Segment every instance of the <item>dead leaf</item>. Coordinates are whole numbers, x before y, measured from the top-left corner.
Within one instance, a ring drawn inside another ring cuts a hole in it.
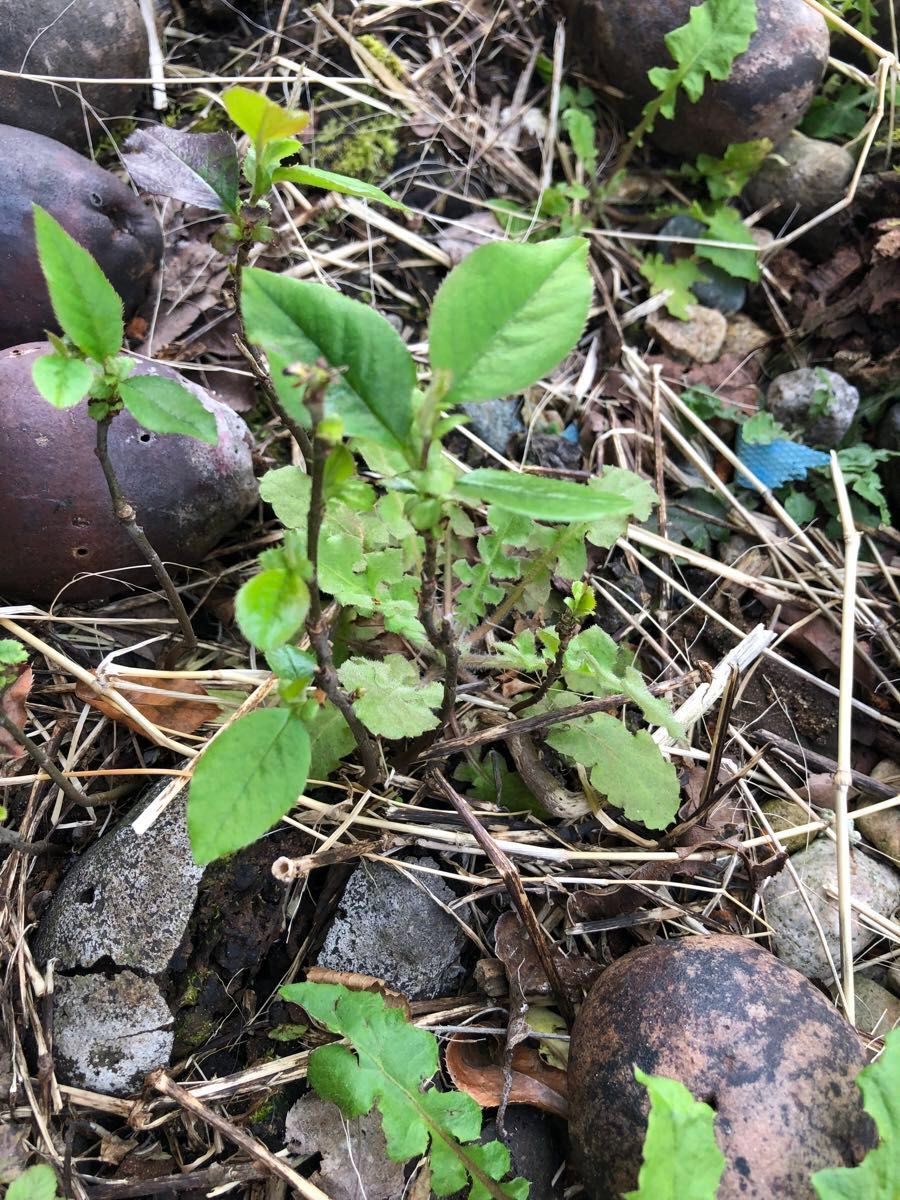
[[[307,970],[306,981],[312,983],[338,984],[356,992],[367,992],[381,995],[387,1006],[401,1010],[408,1021],[412,1016],[410,1005],[406,996],[387,985],[385,981],[379,978],[360,973],[341,971],[319,966],[312,966]]]
[[[552,990],[533,944],[515,913],[507,911],[498,920],[495,927],[495,953],[504,964],[512,993],[535,998],[552,996]],[[561,981],[569,999],[579,1004],[603,968],[592,959],[578,955],[566,955],[555,949],[553,957]]]
[[[154,724],[170,732],[186,735],[191,733],[218,714],[219,700],[209,696],[206,690],[194,680],[137,676],[128,676],[128,683],[133,686],[121,692],[138,711]],[[141,727],[122,712],[113,702],[84,684],[79,682],[75,690],[76,696],[112,720],[125,725],[137,733],[142,732]],[[195,700],[184,699],[184,694],[206,698]],[[149,691],[133,690],[138,687],[147,687]],[[177,693],[171,696],[159,693]]]
[[[500,1062],[503,1052],[499,1040],[456,1034],[449,1040],[446,1051],[446,1067],[455,1087],[474,1098],[482,1107],[499,1107],[504,1100],[511,1104],[526,1104],[567,1119],[567,1073],[549,1066],[543,1062],[536,1049],[520,1045],[513,1052],[508,1091],[504,1085],[504,1069]]]
[[[460,219],[447,222],[435,239],[437,244],[448,256],[452,265],[456,265],[478,246],[497,239],[499,229],[498,222],[490,211],[479,210],[467,214]]]
[[[388,1159],[380,1115],[376,1112],[353,1119],[345,1119],[337,1105],[322,1099],[314,1093],[307,1093],[288,1111],[285,1121],[285,1140],[290,1151],[303,1156],[321,1155],[319,1170],[312,1177],[312,1181],[333,1200],[391,1200],[402,1195],[404,1187],[404,1166]]]
[[[33,681],[33,674],[30,666],[24,663],[17,677],[0,695],[0,708],[8,719],[20,729],[24,729],[27,719],[26,703]],[[4,730],[0,728],[0,757],[19,758],[27,752]]]
[[[219,186],[227,186],[237,193],[239,168],[235,143],[228,133],[193,133],[161,125],[137,128],[124,142],[126,169],[140,190],[155,195],[167,196],[194,206],[218,212],[223,209],[223,201],[207,180],[219,181]]]

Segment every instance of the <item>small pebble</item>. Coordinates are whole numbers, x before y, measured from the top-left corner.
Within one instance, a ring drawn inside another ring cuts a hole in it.
[[[900,866],[900,807],[895,807],[858,818],[855,823],[858,830],[871,845]],[[873,778],[890,786],[900,793],[900,765],[890,760],[881,760],[871,772]]]
[[[777,957],[809,978],[832,982],[832,974],[815,925],[802,899],[791,871],[786,867],[768,883],[763,893],[766,919],[772,931]],[[837,891],[837,872],[835,848],[830,839],[820,837],[807,848],[791,856],[790,863],[803,885],[809,902],[821,925],[836,968],[840,969],[838,901],[825,893]],[[900,903],[900,873],[891,866],[854,849],[851,853],[851,885],[853,897],[865,903],[883,916],[891,917]],[[877,935],[861,924],[855,914],[851,920],[853,954],[858,955]]]
[[[761,208],[774,202],[776,215],[767,219],[780,224],[797,209],[793,224],[798,224],[824,211],[843,197],[855,166],[855,160],[848,150],[832,142],[811,138],[795,130],[768,155],[745,189],[744,196],[752,208]]]
[[[775,833],[780,835],[782,830],[808,824],[812,819],[805,808],[786,797],[776,797],[761,804],[761,808]],[[799,834],[784,838],[779,835],[779,841],[790,854],[806,848],[818,835],[814,830],[804,834]]]
[[[777,376],[770,384],[764,406],[788,431],[800,433],[802,441],[811,445],[829,448],[836,448],[852,424],[860,399],[858,390],[837,373],[821,368],[802,368]]]
[[[521,402],[517,399],[500,398],[477,403],[466,403],[461,406],[468,418],[467,428],[474,434],[499,454],[505,455],[512,436],[524,429],[520,414]]]
[[[711,262],[705,260],[699,263],[707,278],[692,285],[691,291],[699,303],[710,308],[714,308],[727,315],[738,312],[746,302],[746,286],[741,280],[732,276]],[[702,238],[708,228],[701,222],[686,214],[677,214],[666,222],[660,230],[660,235],[675,238]],[[687,243],[665,243],[660,243],[661,252],[667,261],[689,256],[693,247]]]
[[[727,331],[722,353],[727,356],[733,356],[743,360],[769,344],[772,336],[747,316],[739,313],[728,320]]]
[[[669,316],[663,308],[651,314],[646,321],[647,332],[655,337],[668,352],[679,358],[702,363],[711,363],[720,356],[727,332],[727,321],[721,312],[697,304],[687,305],[688,319],[682,320]]]
[[[900,999],[868,976],[855,971],[854,976],[855,1008],[855,1021],[857,1029],[864,1034],[882,1037],[889,1031],[900,1023]],[[832,986],[831,993],[837,1004],[839,994],[837,986]]]

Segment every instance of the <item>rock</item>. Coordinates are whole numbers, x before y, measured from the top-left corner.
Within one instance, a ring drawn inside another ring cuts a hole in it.
[[[855,1165],[875,1139],[874,1127],[864,1113],[854,1078],[865,1062],[858,1036],[815,987],[756,944],[735,936],[685,937],[636,949],[608,967],[590,992],[573,1028],[569,1064],[570,1135],[574,1161],[590,1200],[615,1200],[636,1186],[649,1107],[646,1091],[634,1078],[635,1065],[650,1074],[674,1077],[715,1109],[717,1141],[727,1161],[717,1200],[813,1200],[809,1174],[827,1166]]]
[[[783,870],[769,882],[764,894],[766,919],[772,931],[776,954],[780,959],[810,978],[830,982],[832,975],[817,930],[789,870]],[[836,966],[841,966],[837,901],[826,896],[826,890],[837,890],[835,846],[829,839],[820,838],[807,848],[792,856],[791,863],[803,885],[808,899],[822,927]],[[851,850],[851,885],[853,897],[867,904],[882,915],[890,916],[900,904],[900,874],[890,866],[869,857],[857,850]],[[859,923],[855,913],[851,922],[853,951],[856,956],[876,935]]]
[[[102,472],[95,455],[96,427],[84,403],[62,411],[41,399],[30,378],[35,357],[52,349],[46,342],[21,346],[0,353],[0,507],[6,521],[4,552],[0,561],[0,596],[32,603],[48,601],[65,587],[65,602],[108,596],[126,590],[132,582],[155,587],[155,580],[136,549],[115,518]],[[157,435],[141,428],[126,411],[114,417],[109,434],[110,456],[127,498],[134,504],[139,522],[163,561],[196,565],[256,502],[257,490],[251,455],[252,439],[244,420],[165,364],[139,362],[135,372],[177,379],[215,413],[220,440],[215,448],[183,436]],[[106,572],[104,576],[93,575],[68,588],[67,584],[80,572]]]
[[[476,403],[466,403],[461,406],[468,418],[467,428],[499,454],[505,455],[511,437],[524,429],[520,414],[520,400],[503,398]]]
[[[757,351],[769,344],[771,336],[748,316],[740,314],[728,319],[726,336],[722,352],[726,356],[733,356],[741,360],[746,359]]]
[[[0,70],[30,74],[102,78],[145,78],[149,72],[147,35],[137,0],[80,0],[74,5],[58,0],[30,0],[29,4],[0,0],[0,28],[4,29],[0,49]],[[47,84],[18,79],[13,75],[0,77],[0,121],[43,134],[80,149],[87,145],[87,123],[94,137],[102,136],[104,130],[90,111],[101,117],[132,116],[145,88],[140,84]]]
[[[872,846],[894,862],[900,864],[900,807],[895,807],[858,818],[855,822],[856,828]],[[890,760],[881,760],[871,772],[872,777],[900,792],[900,765]]]
[[[900,451],[900,403],[895,403],[886,411],[879,424],[876,435],[877,448]],[[896,459],[888,461],[880,466],[879,473],[892,512],[892,516],[895,526],[900,520],[900,473],[896,468]]]
[[[800,0],[757,0],[757,29],[746,52],[738,56],[726,81],[707,81],[702,98],[693,104],[683,96],[678,99],[674,121],[658,120],[651,137],[661,149],[684,158],[694,159],[698,154],[722,155],[728,145],[767,137],[776,145],[800,120],[821,81],[829,51],[829,35],[825,20]],[[636,124],[644,103],[659,94],[647,77],[652,67],[672,67],[672,59],[665,45],[665,35],[688,21],[693,0],[656,0],[637,4],[635,0],[558,0],[568,20],[568,44],[580,48],[585,69],[626,94],[624,118],[629,128]]]
[[[865,975],[855,972],[854,979],[856,1028],[865,1035],[882,1037],[894,1027],[900,1025],[900,1000],[884,987]],[[834,985],[830,990],[837,1003],[838,988]]]
[[[795,224],[802,222],[824,211],[844,196],[855,166],[855,159],[844,147],[831,142],[808,137],[797,131],[792,131],[765,159],[744,190],[743,196],[752,207],[761,208],[773,202],[777,204],[775,220],[779,225],[797,208]]]
[[[657,310],[646,319],[646,331],[656,338],[669,353],[686,360],[707,363],[715,361],[721,353],[727,330],[727,322],[721,312],[695,304],[687,305],[688,320],[681,320],[670,316],[663,310]]]
[[[438,876],[415,874],[416,884],[400,870],[382,863],[365,863],[358,866],[349,879],[335,917],[317,960],[318,965],[341,971],[359,972],[381,978],[411,999],[429,999],[450,994],[464,973],[460,959],[467,939],[460,925],[439,905],[451,902],[456,896]],[[409,861],[430,868],[439,868],[434,859],[425,857]]]
[[[779,834],[784,830],[809,823],[811,819],[806,809],[788,798],[779,796],[766,801],[760,806],[775,833]],[[779,841],[790,854],[807,847],[812,840],[819,835],[815,832],[783,838],[779,837]]]
[[[502,1133],[493,1117],[487,1119],[482,1128],[481,1142],[500,1140],[510,1152],[512,1178],[526,1178],[531,1185],[528,1194],[529,1200],[560,1200],[564,1193],[561,1179],[557,1179],[564,1157],[560,1140],[556,1134],[550,1117],[537,1109],[524,1105],[512,1105],[506,1109]]]
[[[64,1083],[111,1095],[130,1095],[140,1090],[144,1077],[150,1070],[168,1064],[173,1039],[171,1014],[156,984],[129,971],[124,971],[110,979],[100,975],[61,976],[56,979],[53,1014],[54,1060],[58,1077]]]
[[[194,863],[188,838],[184,802],[176,799],[143,836],[138,836],[131,827],[134,820],[170,781],[154,786],[118,827],[95,842],[67,872],[43,917],[33,948],[38,962],[56,959],[59,970],[87,969],[106,959],[117,967],[133,967],[145,973],[158,974],[165,971],[182,938],[194,908],[203,869]]]
[[[739,311],[744,305],[746,298],[746,287],[742,281],[732,276],[711,262],[703,260],[698,262],[707,279],[693,284],[690,290],[700,304],[727,314]],[[707,227],[701,222],[686,214],[677,214],[666,222],[660,230],[660,236],[699,239],[707,232]],[[658,244],[664,257],[668,262],[681,257],[689,257],[693,248],[689,243],[673,243],[666,242]]]
[[[135,194],[113,175],[57,141],[26,130],[0,124],[0,275],[4,284],[3,304],[0,310],[0,349],[46,337],[46,330],[61,332],[51,307],[34,242],[32,204],[36,202],[46,209],[76,241],[93,255],[124,302],[126,316],[130,316],[145,297],[162,254],[162,233],[155,215]]]
[[[790,431],[798,432],[806,444],[836,448],[851,425],[859,403],[859,392],[840,375],[822,368],[801,368],[778,376],[773,380],[768,389],[765,406],[774,417]]]

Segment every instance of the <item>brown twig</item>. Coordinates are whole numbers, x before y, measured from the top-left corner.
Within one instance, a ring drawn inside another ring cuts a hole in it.
[[[181,630],[185,650],[190,653],[196,649],[197,641],[187,612],[175,586],[165,566],[138,523],[134,507],[125,497],[109,455],[108,446],[108,436],[112,415],[108,415],[97,422],[97,436],[95,452],[103,471],[112,502],[114,515],[153,571],[164,592]]]
[[[329,1200],[327,1194],[297,1172],[286,1162],[272,1153],[264,1144],[206,1105],[185,1088],[178,1084],[161,1068],[150,1073],[147,1078],[147,1087],[173,1100],[182,1108],[215,1129],[230,1141],[238,1146],[270,1173],[281,1179],[306,1200]]]
[[[559,637],[559,644],[554,659],[537,689],[512,706],[509,712],[516,714],[537,703],[543,698],[562,673],[566,651],[572,639],[578,631],[581,623],[572,611],[567,609],[561,616],[557,626],[557,633]]]
[[[554,994],[557,1004],[569,1028],[574,1024],[575,1011],[561,980],[545,933],[536,916],[516,868],[479,821],[463,797],[459,795],[440,772],[434,771],[428,776],[439,792],[455,809],[503,879],[511,900],[531,939]]]
[[[217,1164],[201,1170],[136,1181],[106,1181],[90,1185],[90,1200],[136,1200],[141,1197],[189,1191],[206,1192],[214,1188],[264,1179],[269,1174],[262,1165],[251,1163],[238,1163],[233,1165]]]
[[[0,708],[0,727],[19,745],[23,748],[34,761],[60,789],[67,798],[74,803],[83,806],[90,805],[91,801],[86,797],[81,788],[59,770],[41,746],[25,734]],[[42,851],[24,851],[38,853]]]

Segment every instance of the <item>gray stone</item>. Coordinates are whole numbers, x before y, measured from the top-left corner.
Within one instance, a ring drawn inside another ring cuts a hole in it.
[[[745,189],[744,198],[756,209],[774,202],[779,223],[796,212],[793,224],[798,224],[824,211],[843,197],[855,166],[855,159],[846,149],[832,142],[811,138],[795,130],[768,155]]]
[[[858,818],[855,823],[858,830],[869,843],[883,854],[900,865],[900,807],[895,807]],[[900,792],[900,765],[890,760],[881,760],[872,771],[872,777]]]
[[[691,291],[700,304],[727,314],[737,313],[743,306],[746,299],[746,287],[742,281],[732,276],[711,262],[703,260],[699,265],[707,278],[692,285]],[[686,214],[678,214],[668,220],[660,230],[660,236],[699,239],[707,232],[707,227],[701,222]],[[689,243],[666,243],[659,243],[664,258],[668,261],[691,255],[692,247]]]
[[[362,864],[352,873],[318,959],[318,965],[340,971],[359,972],[380,978],[412,999],[428,999],[450,994],[463,974],[460,958],[467,939],[460,925],[441,907],[455,900],[454,893],[439,876],[410,872],[417,882],[413,882],[403,870],[378,862]],[[408,860],[410,865],[437,868],[439,864],[429,857]]]
[[[498,1129],[496,1120],[492,1117],[485,1121],[480,1139],[482,1143],[497,1139],[505,1144],[510,1154],[512,1178],[526,1178],[530,1182],[529,1200],[559,1200],[564,1194],[563,1179],[558,1177],[564,1158],[561,1142],[553,1127],[552,1119],[538,1109],[523,1105],[513,1105],[506,1110],[502,1132]]]
[[[798,432],[808,444],[833,448],[838,445],[851,425],[859,404],[859,391],[835,372],[817,368],[801,368],[776,377],[769,386],[765,406],[776,419],[790,431]]]
[[[900,1023],[900,999],[874,980],[860,973],[854,972],[855,1009],[855,1026],[863,1033],[882,1037]],[[837,986],[833,986],[830,990],[837,1003],[839,993]]]
[[[128,1095],[140,1090],[144,1076],[151,1070],[168,1064],[173,1041],[171,1013],[156,984],[129,971],[123,971],[109,980],[100,974],[56,978],[53,1015],[54,1058],[58,1076],[65,1083],[106,1094]]]
[[[61,970],[87,969],[105,958],[120,967],[133,967],[151,975],[164,971],[181,940],[194,907],[203,870],[193,862],[188,838],[183,797],[175,800],[144,835],[136,836],[132,822],[169,780],[151,788],[150,793],[118,827],[95,843],[68,871],[45,914],[36,937],[34,951],[39,962],[55,958]]]
[[[728,321],[726,337],[722,353],[725,355],[734,356],[742,360],[747,359],[757,351],[768,345],[771,340],[771,336],[748,316],[741,314],[735,316]]]
[[[780,959],[810,978],[831,982],[831,971],[816,928],[791,872],[785,867],[768,885],[763,894],[766,919],[773,933],[775,952]],[[840,966],[839,922],[837,901],[825,893],[838,890],[835,845],[830,839],[820,838],[807,848],[793,855],[790,862],[820,923],[836,966]],[[853,897],[865,903],[882,915],[890,917],[900,903],[900,874],[895,869],[856,850],[851,850],[851,889]],[[851,921],[853,954],[857,956],[877,935],[861,924],[855,913]]]
[[[900,452],[900,403],[895,403],[887,410],[878,426],[876,440],[878,448]],[[897,468],[897,460],[893,459],[882,465],[880,473],[886,495],[891,508],[895,526],[900,520],[900,472]]]
[[[656,338],[668,352],[680,358],[701,363],[714,362],[721,353],[727,331],[727,323],[723,314],[715,309],[706,308],[698,304],[687,305],[688,320],[682,320],[668,316],[664,310],[659,310],[651,314],[646,321],[647,332]]]
[[[461,406],[468,418],[467,427],[479,438],[499,454],[505,455],[511,437],[524,429],[520,414],[520,401],[506,398],[476,403],[466,403]]]

